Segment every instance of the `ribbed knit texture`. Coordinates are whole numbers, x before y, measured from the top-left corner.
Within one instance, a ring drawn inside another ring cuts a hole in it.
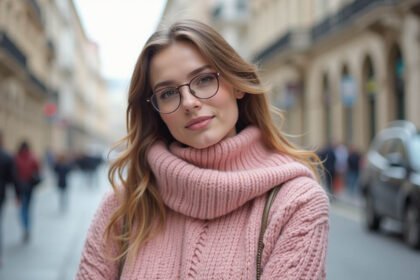
[[[324,191],[314,179],[307,168],[289,157],[272,152],[265,148],[261,140],[261,134],[257,128],[250,126],[237,135],[206,149],[198,150],[175,143],[168,148],[162,143],[156,143],[151,149],[148,155],[148,160],[156,177],[160,193],[167,207],[167,220],[164,231],[160,232],[140,250],[137,259],[132,263],[127,263],[123,270],[122,279],[255,279],[257,241],[267,192],[275,186],[284,183],[273,204],[269,217],[269,223],[264,236],[264,249],[262,259],[263,273],[261,279],[325,279],[325,262],[328,231],[328,200]],[[96,215],[89,231],[76,279],[115,279],[118,265],[106,259],[106,248],[115,249],[115,244],[106,244],[103,239],[103,232],[110,216],[118,205],[114,194],[109,194],[103,201]]]

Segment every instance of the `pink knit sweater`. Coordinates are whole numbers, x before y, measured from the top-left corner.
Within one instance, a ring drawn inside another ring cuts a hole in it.
[[[122,272],[122,279],[255,279],[257,242],[267,192],[276,185],[284,183],[271,209],[268,226],[264,236],[264,249],[262,259],[262,279],[325,279],[325,264],[328,230],[328,200],[324,191],[312,177],[311,173],[307,168],[290,158],[268,150],[263,146],[259,129],[250,126],[237,135],[222,141],[214,146],[200,150],[173,144],[168,148],[162,143],[156,143],[149,152],[148,160],[156,177],[160,192],[167,207],[167,219],[164,230],[141,248],[135,261],[126,264]],[[116,245],[104,243],[103,236],[105,227],[111,214],[118,204],[114,194],[109,194],[103,201],[90,228],[76,279],[116,279],[117,265],[105,257],[105,249]]]

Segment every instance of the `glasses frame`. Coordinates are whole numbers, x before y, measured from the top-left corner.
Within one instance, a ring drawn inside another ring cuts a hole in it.
[[[156,96],[155,92],[149,97],[151,98],[146,99],[146,102],[150,103],[154,109],[158,112],[162,114],[169,114],[174,112],[178,110],[181,105],[182,101],[182,95],[180,91],[180,88],[187,86],[190,94],[194,96],[195,98],[205,100],[205,99],[209,99],[213,97],[217,94],[220,87],[220,83],[219,79],[220,77],[220,73],[218,72],[212,72],[206,73],[208,72],[204,73],[201,73],[195,76],[187,83],[179,85],[175,87],[167,87],[164,89],[169,88],[174,88],[177,92],[179,95],[179,103],[178,105],[173,111],[169,112],[161,112],[157,107],[152,100],[154,96]],[[201,97],[196,96],[193,92],[191,88],[191,83],[197,78],[201,76],[208,74],[215,75],[217,83],[217,87],[215,91],[215,93],[208,97],[203,98]]]

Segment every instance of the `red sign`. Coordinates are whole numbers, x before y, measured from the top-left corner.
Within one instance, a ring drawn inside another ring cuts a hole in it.
[[[51,102],[47,102],[44,107],[44,115],[49,118],[54,117],[57,112],[57,108],[56,104]]]

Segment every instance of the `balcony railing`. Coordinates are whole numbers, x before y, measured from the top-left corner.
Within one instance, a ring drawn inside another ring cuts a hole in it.
[[[288,50],[292,50],[297,52],[301,52],[306,50],[310,45],[310,35],[307,29],[296,29],[294,30],[288,30],[286,33],[264,49],[255,55],[253,61],[256,62],[261,62],[266,61],[278,54],[284,52]]]
[[[3,49],[8,55],[14,59],[21,68],[23,70],[27,73],[27,77],[30,79],[28,80],[40,89],[44,94],[48,94],[48,90],[47,86],[36,77],[32,72],[27,65],[27,58],[23,53],[11,39],[5,33],[0,31],[0,49]]]
[[[28,70],[28,74],[30,81],[34,84],[46,95],[48,95],[48,90],[47,86],[43,83],[32,73]]]
[[[290,47],[291,45],[291,33],[289,30],[288,32],[279,38],[274,43],[270,45],[255,56],[254,59],[255,62],[265,60],[274,55]]]
[[[26,56],[23,53],[5,33],[0,31],[0,49],[4,49],[22,68],[26,68],[27,62]]]
[[[311,36],[313,41],[317,41],[317,40],[330,34],[336,30],[345,26],[357,17],[371,10],[376,7],[380,6],[389,5],[394,5],[402,0],[355,0],[342,8],[336,13],[328,17],[316,25],[311,29]]]

